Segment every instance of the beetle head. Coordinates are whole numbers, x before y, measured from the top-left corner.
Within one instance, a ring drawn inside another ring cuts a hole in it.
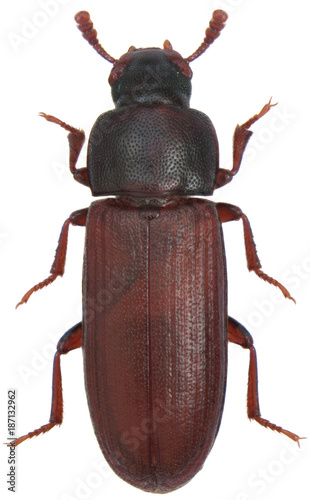
[[[188,106],[191,93],[191,82],[192,72],[188,64],[201,55],[213,42],[219,35],[224,26],[228,16],[223,10],[215,10],[205,33],[205,38],[196,51],[185,59],[177,52],[173,50],[171,44],[166,39],[163,49],[156,48],[138,49],[131,47],[118,61],[105,51],[97,39],[97,33],[94,28],[88,12],[82,11],[75,15],[75,19],[83,36],[101,56],[114,65],[109,78],[109,82],[112,88],[112,96],[116,106],[127,105],[136,103],[157,102],[180,105],[184,108]]]
[[[191,93],[191,79],[192,73],[188,63],[184,60],[180,54],[171,49],[148,48],[146,49],[132,49],[122,56],[114,65],[110,75],[109,80],[112,90],[112,96],[116,106],[138,103],[159,102],[167,104],[175,104],[184,107],[188,106]]]

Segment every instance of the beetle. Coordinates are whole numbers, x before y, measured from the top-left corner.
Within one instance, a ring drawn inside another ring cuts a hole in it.
[[[92,203],[90,208],[74,211],[63,225],[50,276],[30,289],[18,304],[26,303],[33,292],[45,287],[64,274],[69,226],[86,226],[83,280],[83,319],[63,335],[58,343],[54,359],[51,415],[48,423],[16,439],[15,446],[62,423],[63,409],[60,357],[79,347],[83,349],[86,391],[91,418],[99,445],[109,465],[123,480],[147,492],[166,493],[183,486],[199,471],[212,448],[220,426],[225,396],[228,340],[247,349],[250,355],[247,402],[247,416],[263,426],[284,434],[299,444],[299,436],[272,423],[261,416],[259,407],[256,353],[250,333],[227,313],[227,278],[222,223],[239,220],[243,224],[247,267],[265,281],[279,288],[285,297],[294,300],[285,287],[262,271],[249,221],[240,208],[226,203],[215,203],[204,198],[231,181],[239,170],[243,154],[252,133],[251,126],[272,108],[271,100],[256,114],[234,130],[232,170],[220,169],[217,135],[211,121],[205,114],[189,107],[192,73],[189,64],[203,53],[221,33],[228,16],[223,10],[215,10],[202,43],[192,55],[184,59],[166,39],[162,48],[131,48],[116,61],[99,43],[89,13],[80,12],[74,17],[83,36],[102,57],[114,65],[109,77],[115,109],[100,115],[92,128],[88,144],[87,167],[77,169],[76,164],[85,139],[85,133],[50,115],[39,113],[48,121],[67,130],[70,150],[69,166],[75,180],[90,188],[93,196],[106,197]]]

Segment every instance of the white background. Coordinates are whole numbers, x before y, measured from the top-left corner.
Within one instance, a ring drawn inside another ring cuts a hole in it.
[[[70,327],[81,319],[81,279],[84,228],[71,228],[65,276],[31,298],[28,304],[15,311],[14,306],[31,286],[48,276],[62,223],[76,209],[87,207],[92,200],[89,190],[72,180],[67,166],[68,148],[65,131],[37,116],[42,110],[88,132],[99,114],[113,107],[107,79],[112,66],[98,56],[82,38],[75,26],[73,15],[81,9],[89,9],[101,43],[116,59],[131,46],[161,46],[166,37],[185,58],[194,51],[201,42],[213,10],[219,6],[228,11],[229,21],[219,40],[200,58],[191,65],[194,72],[192,106],[210,115],[219,136],[222,168],[230,168],[233,128],[259,111],[271,96],[278,105],[253,128],[255,133],[239,173],[232,183],[216,192],[215,200],[239,205],[250,219],[264,271],[282,281],[296,298],[297,304],[277,298],[272,287],[246,271],[241,223],[225,224],[229,281],[229,313],[248,326],[254,337],[258,355],[261,411],[264,417],[303,436],[310,436],[309,416],[309,326],[310,252],[308,215],[310,180],[309,149],[309,9],[307,0],[235,0],[178,2],[137,0],[112,2],[107,1],[53,0],[54,11],[44,15],[44,1],[15,0],[2,9],[3,43],[1,109],[2,156],[0,242],[2,327],[1,350],[1,441],[6,442],[6,393],[10,387],[18,389],[18,436],[48,422],[51,396],[52,356],[56,340]],[[309,444],[302,440],[300,449],[289,440],[248,421],[246,415],[246,396],[248,352],[230,345],[227,396],[221,428],[215,445],[203,469],[188,485],[168,496],[173,499],[187,498],[225,500],[309,499]],[[92,430],[84,390],[81,350],[71,353],[62,360],[65,411],[64,424],[48,434],[22,444],[18,450],[18,498],[65,500],[82,499],[147,498],[147,494],[123,483],[105,464]],[[6,488],[7,450],[2,446],[0,472],[1,498],[13,498]],[[31,33],[24,28],[30,23],[38,27]],[[79,166],[84,166],[86,151],[84,147]]]

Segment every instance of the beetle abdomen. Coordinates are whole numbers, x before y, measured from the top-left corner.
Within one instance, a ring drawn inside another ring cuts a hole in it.
[[[88,217],[87,230],[92,232],[98,253],[94,254],[94,247],[86,236],[86,249],[83,290],[84,295],[83,342],[86,385],[91,416],[98,441],[107,460],[116,473],[126,481],[146,491],[165,492],[176,489],[191,479],[201,467],[214,442],[220,422],[225,391],[227,326],[225,265],[222,248],[222,237],[215,205],[198,199],[186,199],[157,209],[130,207],[119,200],[109,199],[96,202],[91,205]]]
[[[134,105],[118,108],[103,114],[97,119],[91,132],[88,149],[88,170],[91,188],[94,195],[120,194],[149,197],[178,194],[183,195],[199,194],[204,195],[212,194],[217,176],[218,168],[218,146],[216,134],[210,119],[204,114],[196,110],[169,105]]]

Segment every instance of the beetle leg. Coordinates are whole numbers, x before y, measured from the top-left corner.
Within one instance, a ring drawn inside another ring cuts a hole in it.
[[[87,168],[76,169],[76,164],[83,145],[85,140],[85,134],[83,130],[77,129],[69,125],[55,117],[44,113],[39,113],[39,116],[44,117],[48,121],[57,124],[69,132],[68,137],[70,151],[69,154],[69,165],[70,171],[73,175],[74,179],[84,185],[89,187],[89,182]]]
[[[280,289],[285,298],[288,298],[294,302],[295,300],[284,286],[276,280],[262,271],[260,261],[258,257],[251,227],[248,219],[241,209],[233,205],[225,203],[217,203],[217,209],[222,223],[230,221],[237,221],[241,219],[243,223],[245,246],[248,271],[254,271],[258,277]]]
[[[249,420],[255,420],[264,427],[269,428],[280,433],[284,434],[299,444],[299,439],[304,439],[297,435],[276,425],[261,417],[259,405],[258,384],[257,359],[252,337],[245,327],[234,319],[230,317],[228,319],[228,340],[250,351],[250,359],[248,379],[247,406],[247,412]]]
[[[52,397],[51,413],[50,416],[49,423],[44,425],[37,429],[27,434],[16,439],[14,443],[16,446],[28,439],[41,434],[47,432],[56,425],[61,425],[63,418],[63,406],[62,383],[60,361],[60,356],[82,346],[82,323],[80,322],[68,330],[62,337],[58,343],[56,353],[54,357],[53,374]]]
[[[239,170],[243,155],[246,148],[248,142],[253,132],[248,129],[270,110],[272,106],[274,106],[277,104],[271,104],[271,98],[268,103],[264,106],[258,114],[256,114],[251,118],[241,125],[237,125],[234,133],[233,144],[233,166],[232,170],[220,169],[218,175],[216,183],[215,188],[218,188],[230,182],[234,176]]]
[[[51,268],[49,277],[34,286],[22,297],[21,301],[17,304],[16,308],[20,305],[26,303],[32,294],[36,291],[43,288],[48,285],[52,283],[58,276],[62,276],[64,273],[65,264],[67,248],[68,235],[69,225],[71,224],[77,226],[85,226],[88,208],[74,211],[63,225],[60,235],[58,244],[55,255],[54,261]]]

